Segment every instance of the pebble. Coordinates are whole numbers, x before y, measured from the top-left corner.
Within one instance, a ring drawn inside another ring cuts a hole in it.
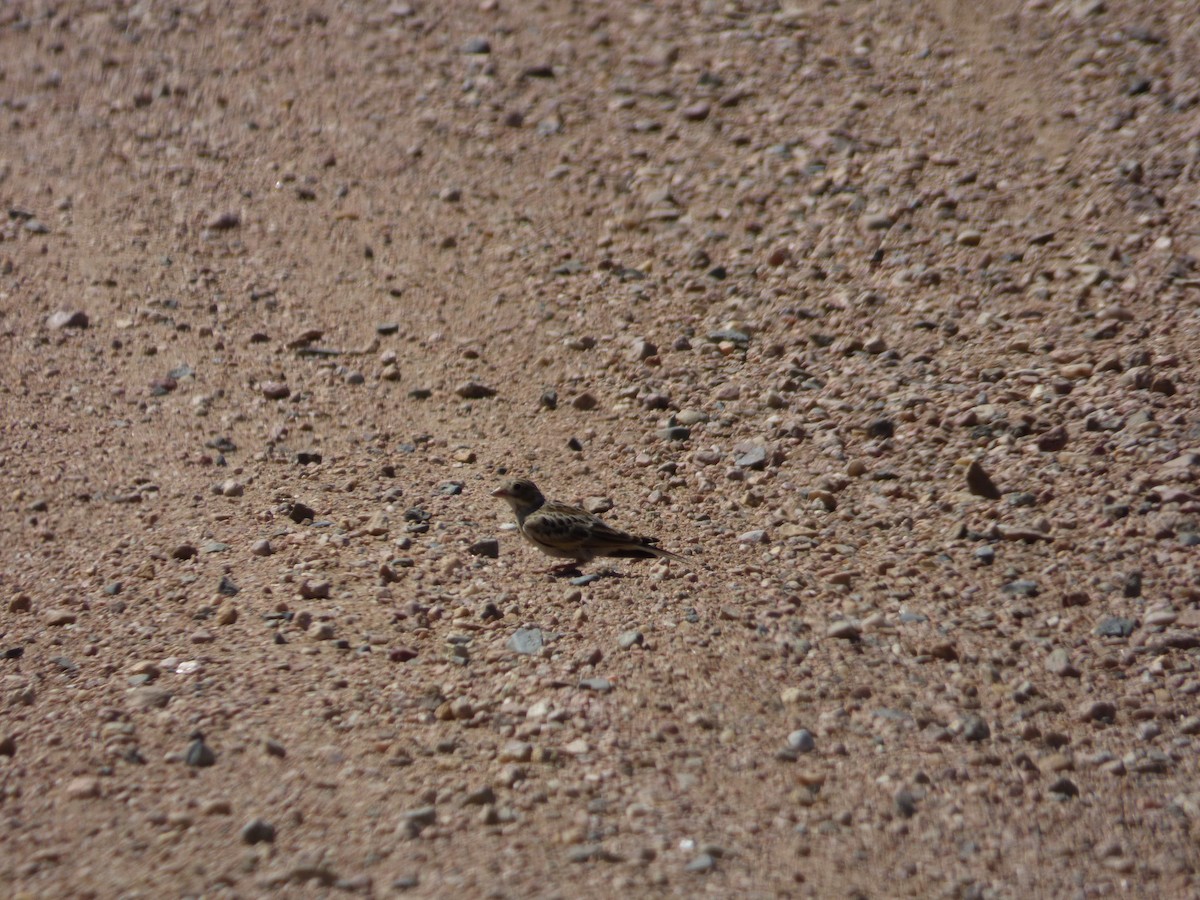
[[[912,793],[905,789],[900,789],[895,794],[893,800],[896,811],[904,818],[911,818],[917,813],[917,803],[916,799]]]
[[[740,456],[735,461],[735,465],[741,468],[756,470],[761,470],[766,467],[767,455],[765,448],[761,447],[754,447]]]
[[[289,386],[286,383],[280,382],[269,381],[261,383],[260,388],[261,392],[266,399],[277,400],[286,399],[291,393]]]
[[[494,538],[487,538],[475,542],[469,545],[468,552],[474,556],[495,559],[499,558],[500,548],[499,541]]]
[[[1135,631],[1137,624],[1135,620],[1122,617],[1108,617],[1101,621],[1095,628],[1095,632],[1098,636],[1109,637],[1127,638]]]
[[[572,408],[582,411],[589,411],[595,409],[598,405],[598,401],[596,397],[589,392],[584,392],[575,396],[571,401]]]
[[[531,655],[540,653],[544,645],[544,635],[540,628],[518,628],[512,635],[506,643],[506,647],[513,652],[524,655]]]
[[[975,715],[968,715],[963,717],[960,721],[963,737],[969,742],[979,742],[988,739],[991,735],[990,728],[986,722],[980,717]]]
[[[1043,452],[1057,452],[1063,450],[1067,445],[1069,441],[1069,436],[1065,426],[1058,425],[1045,432],[1037,438],[1036,444],[1039,450]]]
[[[1116,706],[1110,702],[1097,700],[1086,702],[1079,707],[1077,718],[1083,723],[1096,722],[1114,722],[1116,715]]]
[[[202,736],[196,734],[185,753],[185,761],[187,765],[198,768],[214,766],[216,759],[215,754],[204,741]]]
[[[67,328],[87,329],[91,323],[87,314],[82,311],[60,311],[52,314],[46,320],[47,327],[53,330],[59,330]]]
[[[738,536],[737,542],[747,544],[762,544],[767,542],[767,535],[765,530],[761,529],[757,529],[745,532]]]
[[[470,400],[490,398],[497,394],[497,390],[479,382],[475,381],[468,381],[459,385],[455,389],[455,393],[461,398]]]
[[[839,639],[848,640],[857,640],[861,633],[859,627],[849,620],[841,620],[833,623],[827,629],[827,636]]]
[[[75,612],[65,609],[58,608],[48,610],[42,615],[47,625],[56,627],[74,624],[77,620],[77,616]]]
[[[270,541],[266,539],[259,539],[253,543],[250,549],[252,555],[260,557],[270,556],[274,551]]]
[[[715,868],[716,862],[714,858],[710,854],[702,853],[693,858],[686,864],[685,868],[687,872],[697,874],[706,874],[710,872]]]
[[[690,428],[680,425],[676,425],[663,428],[656,431],[656,436],[663,440],[679,442],[690,440],[691,435]]]
[[[99,778],[91,776],[83,776],[72,779],[66,786],[65,791],[68,798],[76,800],[92,799],[101,796],[101,784]]]
[[[260,818],[255,818],[246,823],[241,830],[240,838],[243,843],[250,845],[261,843],[274,843],[276,836],[276,830],[274,825]]]
[[[621,650],[628,650],[635,646],[642,646],[644,643],[644,635],[639,630],[629,630],[620,634],[617,641],[618,645]]]
[[[578,682],[580,688],[595,691],[599,693],[606,693],[612,690],[612,684],[608,679],[597,677],[582,679]]]
[[[15,738],[10,734],[0,733],[0,756],[12,757],[15,756],[17,747]]]
[[[966,473],[966,481],[968,489],[972,494],[989,499],[999,499],[1002,495],[990,476],[977,461],[971,461]]]
[[[1056,794],[1065,799],[1079,796],[1079,789],[1071,780],[1065,777],[1061,777],[1049,786],[1048,791],[1053,794]]]
[[[1081,673],[1072,663],[1068,651],[1060,647],[1052,651],[1046,658],[1045,665],[1047,671],[1056,676],[1078,678]]]
[[[1016,596],[1037,596],[1039,593],[1039,587],[1036,581],[1020,579],[1004,584],[1001,588],[1001,593]]]
[[[811,753],[815,748],[815,739],[811,732],[806,729],[799,729],[790,733],[787,738],[787,744],[789,748],[799,753]]]

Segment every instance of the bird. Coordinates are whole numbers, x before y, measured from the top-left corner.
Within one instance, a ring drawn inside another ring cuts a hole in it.
[[[658,538],[637,536],[614,527],[597,516],[579,507],[547,499],[530,479],[516,479],[505,482],[492,492],[492,496],[506,500],[515,515],[521,535],[551,557],[573,560],[552,570],[560,574],[576,571],[578,566],[599,557],[609,557],[638,559],[655,558],[675,560],[687,567],[687,561],[680,556],[657,546]]]

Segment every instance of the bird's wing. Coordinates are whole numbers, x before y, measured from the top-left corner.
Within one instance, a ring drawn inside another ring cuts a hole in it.
[[[632,537],[608,525],[597,517],[581,509],[560,504],[547,504],[525,519],[524,530],[533,541],[567,553],[579,550],[592,550],[598,542],[604,544],[614,540],[632,541]]]

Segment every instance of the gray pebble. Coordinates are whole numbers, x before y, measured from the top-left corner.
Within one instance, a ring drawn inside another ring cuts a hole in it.
[[[815,748],[815,740],[811,732],[806,729],[800,729],[790,733],[787,738],[788,747],[799,753],[811,753]]]
[[[977,742],[989,739],[991,734],[989,726],[983,719],[978,716],[972,715],[967,715],[961,721],[963,737],[969,742]]]
[[[688,862],[685,868],[687,872],[699,874],[707,874],[715,868],[716,863],[714,857],[706,853],[701,853]]]
[[[475,556],[496,559],[499,555],[499,541],[494,538],[487,538],[475,542],[470,545],[468,551]]]
[[[1052,651],[1046,658],[1045,665],[1048,672],[1060,677],[1079,677],[1081,673],[1072,663],[1068,651],[1060,647]]]
[[[216,759],[215,754],[204,741],[203,736],[197,733],[187,749],[185,756],[185,762],[190,766],[199,768],[214,766]]]
[[[639,630],[630,630],[622,633],[618,638],[618,646],[623,650],[628,650],[635,646],[640,646],[644,644],[644,635]]]
[[[275,827],[269,822],[256,818],[247,823],[242,829],[240,834],[242,842],[251,845],[259,843],[273,843],[276,835]]]
[[[736,459],[735,463],[738,467],[753,470],[761,470],[765,468],[767,460],[767,454],[765,448],[761,447],[754,447]]]
[[[1121,617],[1107,617],[1096,627],[1095,632],[1098,636],[1126,638],[1130,636],[1136,628],[1136,622],[1132,619]]]
[[[519,654],[532,655],[540,652],[544,644],[544,637],[542,631],[538,628],[520,628],[515,631],[506,644],[507,648]]]

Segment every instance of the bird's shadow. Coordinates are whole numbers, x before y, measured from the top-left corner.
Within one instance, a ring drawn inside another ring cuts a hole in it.
[[[566,578],[575,586],[585,586],[607,578],[622,579],[629,577],[627,574],[611,568],[606,569],[584,575],[578,566],[552,568],[548,574],[555,578],[561,579]]]

